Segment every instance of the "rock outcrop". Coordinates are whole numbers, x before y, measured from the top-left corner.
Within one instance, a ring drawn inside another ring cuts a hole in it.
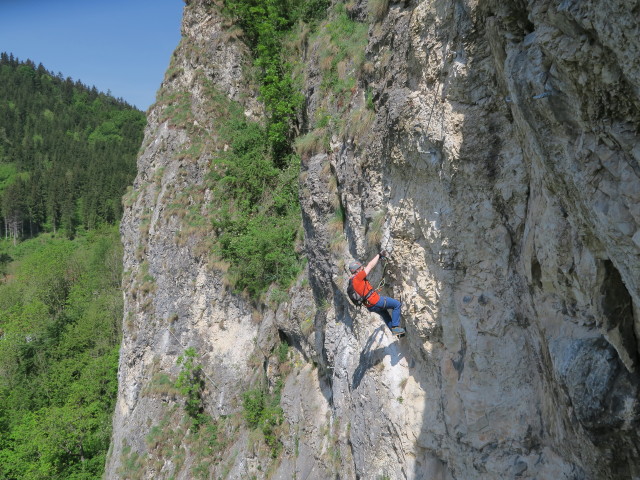
[[[210,152],[218,150],[219,105],[212,103],[212,89],[243,105],[247,118],[259,119],[263,111],[248,75],[252,59],[239,31],[209,1],[191,0],[184,9],[183,38],[151,111],[134,187],[126,197],[122,233],[125,250],[125,320],[112,448],[107,464],[107,478],[452,479],[640,479],[640,135],[640,2],[451,0],[392,2],[382,12],[363,1],[347,5],[349,18],[369,23],[364,65],[339,114],[359,121],[359,128],[333,129],[326,145],[303,152],[300,185],[307,269],[286,297],[258,305],[228,289],[221,265],[211,263],[207,214]],[[345,295],[346,261],[371,259],[381,247],[391,250],[384,292],[402,300],[407,337],[397,341],[375,314],[353,308]],[[226,441],[203,449],[182,425],[182,399],[171,383],[181,369],[175,362],[190,345],[198,352],[203,367],[205,408]],[[275,459],[239,418],[243,394],[262,377],[273,392],[277,377],[285,420],[278,433],[282,446]],[[307,108],[300,120],[304,129],[323,107],[321,45],[311,37],[300,43]],[[276,360],[275,348],[281,341],[291,345],[285,366]]]

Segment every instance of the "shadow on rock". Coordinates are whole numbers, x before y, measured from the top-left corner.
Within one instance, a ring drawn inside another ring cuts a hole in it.
[[[381,363],[388,353],[390,356],[392,366],[396,366],[403,357],[402,353],[398,347],[397,342],[384,346],[379,346],[372,351],[373,344],[380,345],[384,337],[385,326],[380,326],[375,330],[368,339],[364,347],[360,353],[359,363],[354,373],[352,387],[354,390],[358,388],[367,371],[371,368]]]

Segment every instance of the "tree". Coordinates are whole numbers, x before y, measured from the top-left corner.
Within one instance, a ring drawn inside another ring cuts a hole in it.
[[[6,234],[5,236],[13,239],[14,245],[16,244],[22,233],[22,225],[25,208],[25,196],[24,194],[25,188],[23,183],[19,178],[5,189],[2,199],[2,213],[4,220]]]

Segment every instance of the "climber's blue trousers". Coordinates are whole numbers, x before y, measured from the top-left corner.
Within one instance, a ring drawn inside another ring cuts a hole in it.
[[[366,308],[370,311],[377,313],[381,316],[385,323],[390,328],[400,326],[401,308],[401,301],[389,297],[381,296],[379,300],[375,305]],[[392,313],[390,315],[387,309],[392,309]]]

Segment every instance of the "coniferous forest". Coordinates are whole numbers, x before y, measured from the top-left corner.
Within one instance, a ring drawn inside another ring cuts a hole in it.
[[[15,239],[33,236],[42,231],[55,232],[61,228],[70,239],[79,228],[91,229],[103,223],[111,224],[119,220],[122,212],[121,197],[135,175],[135,157],[141,142],[146,119],[144,114],[123,101],[51,72],[29,61],[22,62],[3,52],[0,56],[0,161],[1,225],[3,236]]]
[[[111,420],[117,392],[117,370],[123,306],[121,289],[122,253],[118,225],[122,211],[121,197],[135,176],[135,160],[142,138],[146,115],[126,103],[28,61],[22,62],[3,52],[0,61],[0,480],[101,479],[111,434]]]

